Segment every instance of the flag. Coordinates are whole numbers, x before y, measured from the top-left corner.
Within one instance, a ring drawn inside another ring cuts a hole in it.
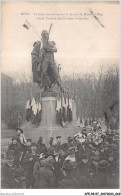
[[[33,106],[33,113],[36,117],[37,113],[37,106],[36,102]]]
[[[58,112],[61,108],[61,99],[57,99],[57,104],[56,109]]]
[[[69,106],[72,112],[72,99],[69,99]]]
[[[39,102],[38,107],[39,113],[41,110],[41,104]]]
[[[31,100],[28,99],[26,103],[26,120],[29,121],[31,116]]]
[[[37,121],[37,126],[40,124],[41,120],[41,103],[37,103],[37,118],[36,123]]]
[[[31,26],[29,22],[27,21],[29,20],[25,20],[25,24],[24,22],[23,27],[27,29],[27,31],[30,27],[31,29]]]
[[[35,101],[34,97],[33,96],[31,104],[32,108],[32,110],[33,112],[33,108],[36,102]]]
[[[62,104],[65,109],[66,106],[65,99],[66,98],[62,97]]]

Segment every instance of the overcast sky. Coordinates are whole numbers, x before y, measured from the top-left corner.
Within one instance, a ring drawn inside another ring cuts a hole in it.
[[[50,35],[50,40],[55,41],[58,51],[55,55],[55,59],[57,64],[61,64],[62,69],[61,74],[81,73],[97,72],[100,65],[104,65],[105,70],[111,66],[119,66],[119,3],[99,3],[65,2],[67,3],[61,2],[47,2],[43,3],[39,2],[35,3],[36,2],[2,2],[2,72],[8,74],[19,72],[20,73],[26,72],[24,73],[31,76],[31,52],[33,48],[33,43],[39,39],[32,29],[28,30],[22,27],[26,18],[31,23],[40,35],[42,30],[48,30],[51,23],[53,24],[52,29]],[[101,22],[105,27],[104,29],[93,16],[89,16],[87,20],[52,20],[48,19],[42,20],[36,19],[41,16],[34,15],[34,13],[45,14],[49,13],[60,14],[68,13],[74,14],[89,13],[89,7],[96,13],[101,13],[98,17]],[[29,13],[29,15],[21,15],[21,13],[25,13]]]

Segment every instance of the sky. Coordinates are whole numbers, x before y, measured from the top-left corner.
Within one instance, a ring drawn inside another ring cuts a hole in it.
[[[86,73],[97,72],[100,66],[103,65],[104,69],[108,69],[113,66],[114,67],[119,66],[119,42],[120,34],[119,30],[120,8],[119,3],[105,2],[89,2],[84,3],[80,2],[12,2],[2,2],[2,48],[1,52],[2,62],[2,72],[8,75],[17,73],[21,74],[25,73],[25,75],[32,75],[31,64],[31,53],[33,49],[33,43],[40,39],[36,34],[32,28],[28,30],[22,27],[26,19],[27,19],[40,35],[42,30],[49,30],[50,25],[52,22],[52,28],[50,34],[50,41],[55,41],[56,45],[58,51],[55,54],[55,60],[57,64],[61,64],[61,75],[70,75],[73,73]],[[90,13],[90,7],[104,26],[104,28],[100,25],[98,21],[91,15],[86,15]],[[51,18],[52,17],[56,17],[56,20]],[[64,15],[66,19],[62,19]],[[43,18],[43,13],[44,15],[44,21]]]

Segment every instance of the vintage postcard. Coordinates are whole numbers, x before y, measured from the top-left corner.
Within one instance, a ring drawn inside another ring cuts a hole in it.
[[[119,161],[120,154],[119,107],[119,86],[120,46],[119,42],[120,38],[120,5],[118,1],[108,2],[65,2],[43,2],[33,1],[27,2],[3,1],[1,4],[1,16],[2,20],[1,25],[1,60],[2,64],[1,71],[1,189],[3,194],[6,189],[18,193],[12,189],[18,189],[21,194],[30,189],[29,193],[36,193],[36,189],[53,189],[60,190],[72,189],[71,194],[75,194],[74,189],[76,189],[78,194],[83,190],[83,195],[94,195],[96,189],[101,190],[96,192],[97,195],[103,195],[105,188],[110,195],[120,188],[119,181],[120,166]]]

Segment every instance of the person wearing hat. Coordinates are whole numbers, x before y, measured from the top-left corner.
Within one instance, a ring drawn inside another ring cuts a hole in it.
[[[21,145],[20,144],[17,140],[16,137],[13,137],[12,140],[12,142],[9,146],[6,154],[7,154],[8,157],[10,153],[12,153],[14,158],[14,165],[16,165],[16,166],[20,163],[20,159],[22,151]]]
[[[87,137],[87,133],[85,132],[87,132],[86,127],[83,127],[82,134],[83,135],[86,137]]]
[[[38,184],[38,177],[39,169],[44,166],[44,161],[46,157],[47,156],[43,153],[41,153],[38,157],[38,158],[35,163],[34,165],[33,172],[34,184],[34,188],[37,188]]]
[[[16,130],[17,136],[16,137],[17,139],[20,143],[21,144],[23,145],[26,144],[26,139],[24,135],[23,130],[21,128],[17,128]]]
[[[32,139],[27,139],[26,142],[26,144],[22,146],[23,155],[22,156],[21,160],[23,161],[25,155],[27,151],[31,151]]]
[[[65,159],[63,163],[62,168],[65,172],[67,176],[68,177],[72,177],[72,173],[74,170],[75,169],[76,169],[77,164],[75,156],[75,153],[77,150],[76,146],[72,146],[74,147],[70,147],[68,151],[68,155]]]
[[[38,158],[36,151],[36,144],[33,143],[31,146],[31,150],[27,151],[25,155],[22,164],[23,162],[23,166],[25,174],[26,184],[26,188],[32,188],[34,186],[33,171],[34,165]]]
[[[50,142],[49,140],[50,147],[48,149],[48,155],[53,155],[54,157],[55,145],[55,141],[53,137],[50,137]]]
[[[88,187],[87,183],[88,185],[89,179],[89,175],[91,170],[91,166],[90,157],[89,155],[85,153],[85,155],[84,153],[80,160],[80,163],[79,161],[77,168],[78,166],[78,171],[79,171],[78,175],[82,174],[80,175],[83,176],[84,181],[85,179],[85,183]]]
[[[61,145],[61,136],[57,136],[56,138],[55,151],[58,152],[60,151]]]
[[[53,146],[54,142],[54,138],[52,137],[50,137],[49,141],[50,147]]]
[[[26,142],[26,151],[31,149],[32,143],[32,139],[27,139]]]
[[[34,185],[33,173],[34,165],[38,158],[37,151],[36,143],[32,143],[30,147],[29,145],[30,149],[27,150],[23,159],[23,167],[25,172],[26,184],[26,188],[32,188]]]
[[[17,137],[13,137],[12,139],[12,143],[10,144],[8,148],[7,155],[9,154],[9,151],[12,151],[14,156],[20,151],[21,151],[21,147],[19,143],[16,138]]]
[[[54,176],[53,172],[50,167],[50,159],[45,159],[44,164],[44,166],[39,169],[38,175],[38,179],[36,185],[37,183],[37,188],[39,189],[43,188],[46,189],[50,189],[54,188]]]
[[[47,148],[44,142],[44,140],[40,135],[40,137],[37,143],[37,153],[39,154],[43,153],[46,154],[47,152]]]
[[[58,144],[58,140],[60,143],[61,137],[61,136],[57,136],[56,139]]]
[[[70,136],[67,138],[68,142],[68,148],[73,147],[74,146],[73,141],[73,140]]]

